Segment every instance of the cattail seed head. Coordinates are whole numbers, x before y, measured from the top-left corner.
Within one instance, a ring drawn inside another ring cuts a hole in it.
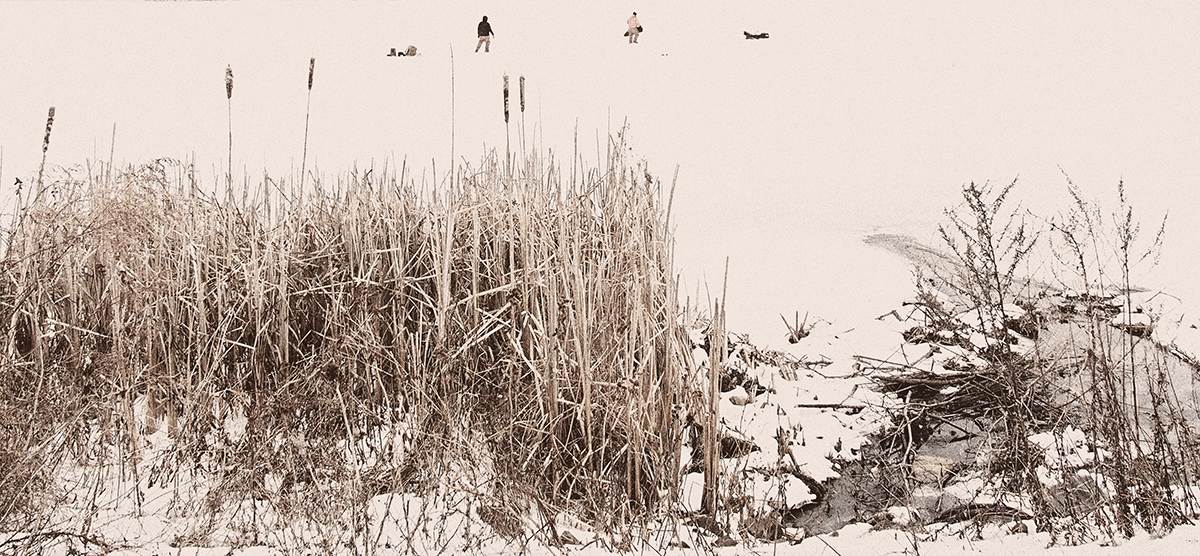
[[[508,76],[504,74],[503,79],[503,89],[504,111],[504,120],[506,124],[509,123],[509,83]]]
[[[523,75],[519,79],[520,103],[520,110],[523,114],[525,110],[525,79]]]
[[[233,87],[233,74],[230,66],[227,66],[225,80],[226,83],[227,99],[231,99]]]
[[[315,64],[315,57],[310,59],[310,64],[308,76],[308,90],[311,91],[313,83],[313,76]]]
[[[51,130],[54,118],[55,113],[55,109],[53,106],[49,108],[43,145],[43,153],[47,152],[51,133]]]

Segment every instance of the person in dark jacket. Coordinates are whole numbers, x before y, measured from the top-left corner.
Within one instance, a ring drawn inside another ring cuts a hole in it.
[[[490,52],[490,39],[494,34],[488,21],[487,16],[483,16],[482,21],[478,24],[477,31],[479,39],[475,51],[478,52],[480,46],[484,46],[485,52]]]

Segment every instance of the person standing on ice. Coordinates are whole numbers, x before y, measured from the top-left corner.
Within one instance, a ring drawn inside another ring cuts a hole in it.
[[[638,37],[641,31],[641,27],[637,17],[637,13],[633,12],[632,16],[627,20],[628,28],[627,34],[629,38],[629,43],[638,43]]]
[[[485,52],[490,52],[490,39],[494,34],[489,23],[486,14],[482,19],[477,28],[477,32],[479,40],[476,47],[475,52],[478,52],[480,46],[484,46]]]

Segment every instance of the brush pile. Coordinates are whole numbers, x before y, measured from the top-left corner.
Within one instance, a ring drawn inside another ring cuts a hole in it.
[[[1034,233],[1021,211],[1004,208],[1011,185],[998,191],[972,184],[964,187],[964,205],[946,212],[951,225],[940,229],[947,252],[918,251],[917,294],[899,355],[867,362],[879,389],[905,401],[891,431],[879,439],[888,456],[883,465],[899,478],[896,496],[925,523],[967,521],[977,526],[997,520],[1033,520],[1019,527],[1049,532],[1055,541],[1082,542],[1166,531],[1196,516],[1196,376],[1192,366],[1174,354],[1173,344],[1154,334],[1153,296],[1132,287],[1129,268],[1153,255],[1161,241],[1162,228],[1143,254],[1137,240],[1139,227],[1119,185],[1120,211],[1111,219],[1071,187],[1076,206],[1067,215],[1047,222],[1049,233]],[[1016,273],[1040,240],[1050,244],[1046,273],[1055,283]]]

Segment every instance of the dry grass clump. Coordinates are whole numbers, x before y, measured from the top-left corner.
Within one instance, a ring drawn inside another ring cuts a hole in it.
[[[570,509],[606,529],[660,512],[677,483],[687,336],[681,331],[662,188],[642,167],[628,164],[615,144],[611,160],[600,170],[563,169],[532,156],[515,172],[493,156],[459,170],[441,186],[417,185],[404,167],[366,170],[306,187],[265,176],[259,187],[210,195],[201,189],[190,166],[164,159],[108,179],[67,171],[50,185],[56,192],[23,206],[8,233],[0,292],[0,317],[9,324],[1,370],[0,414],[8,423],[0,453],[17,459],[40,441],[71,430],[80,443],[106,441],[136,462],[146,436],[164,426],[175,443],[162,476],[183,472],[215,473],[224,479],[213,509],[241,495],[279,502],[313,484],[339,482],[360,502],[376,494],[420,490],[483,447],[491,455],[492,484],[511,485],[552,508]],[[0,479],[3,494],[32,483],[10,472]]]

